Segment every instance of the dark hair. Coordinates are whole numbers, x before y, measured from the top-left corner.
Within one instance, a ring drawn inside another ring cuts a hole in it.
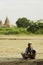
[[[30,43],[28,43],[28,46],[32,44]]]

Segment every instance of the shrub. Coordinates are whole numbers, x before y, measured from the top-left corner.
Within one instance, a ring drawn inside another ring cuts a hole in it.
[[[29,26],[29,21],[31,21],[26,19],[28,18],[20,18],[16,21],[17,27],[21,27],[25,28]]]
[[[32,25],[26,29],[28,30],[26,31],[33,33],[38,32],[36,31],[40,28],[36,25]]]

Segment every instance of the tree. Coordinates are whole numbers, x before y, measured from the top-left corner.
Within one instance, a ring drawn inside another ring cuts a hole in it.
[[[41,23],[38,23],[39,28],[43,28],[43,23],[39,22]]]
[[[43,28],[43,19],[39,19],[41,20],[37,20],[37,25],[38,23],[39,28]]]
[[[27,28],[28,33],[29,31],[33,33],[36,33],[39,28],[36,24],[35,22],[34,24],[30,25],[31,26]]]
[[[29,21],[31,21],[26,18],[20,18],[16,21],[17,27],[24,27],[24,28],[29,26]]]

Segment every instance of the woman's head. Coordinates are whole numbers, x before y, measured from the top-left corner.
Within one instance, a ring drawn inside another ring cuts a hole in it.
[[[28,47],[32,48],[31,47],[32,43],[28,43]]]

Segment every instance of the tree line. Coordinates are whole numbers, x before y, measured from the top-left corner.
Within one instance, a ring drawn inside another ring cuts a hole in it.
[[[21,28],[27,28],[27,31],[31,33],[42,34],[43,34],[43,19],[38,20],[35,22],[32,20],[30,20],[26,18],[19,18],[16,22],[17,27],[21,27],[19,28],[23,27]]]
[[[38,20],[36,21],[28,19],[23,17],[24,18],[19,18],[16,22],[16,26],[11,26],[10,28],[10,22],[7,17],[6,21],[5,19],[5,23],[4,26],[0,26],[0,34],[7,34],[5,35],[12,34],[32,34],[30,33],[35,34],[43,34],[43,19]]]

